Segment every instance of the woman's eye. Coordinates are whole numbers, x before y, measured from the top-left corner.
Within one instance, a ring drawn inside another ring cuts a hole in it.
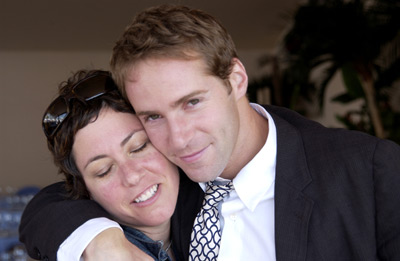
[[[134,149],[130,151],[131,154],[140,152],[141,151],[145,149],[147,145],[148,141],[146,141],[146,142],[141,145],[141,146]]]
[[[97,178],[102,178],[106,176],[108,174],[109,174],[113,166],[110,166],[110,167],[105,170],[105,171],[101,172],[95,176],[99,177]]]

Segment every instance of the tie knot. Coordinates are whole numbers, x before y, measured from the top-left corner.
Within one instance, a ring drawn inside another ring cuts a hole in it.
[[[233,183],[229,182],[225,184],[216,184],[210,181],[206,185],[206,191],[205,196],[206,204],[210,205],[211,206],[215,206],[220,202],[233,190]]]

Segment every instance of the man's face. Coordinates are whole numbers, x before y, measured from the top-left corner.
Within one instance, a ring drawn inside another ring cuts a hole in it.
[[[234,85],[231,94],[220,78],[207,74],[205,64],[202,59],[190,60],[162,59],[149,59],[140,62],[130,71],[125,83],[126,91],[129,100],[135,109],[151,141],[167,158],[180,167],[193,181],[200,182],[212,180],[221,175],[228,164],[237,141],[239,129],[239,118],[238,113],[236,91]]]

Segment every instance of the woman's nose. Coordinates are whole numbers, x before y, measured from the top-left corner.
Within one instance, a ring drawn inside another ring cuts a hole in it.
[[[127,186],[133,186],[139,184],[140,180],[141,180],[145,173],[145,169],[142,165],[141,167],[140,161],[130,159],[120,165],[120,171],[122,178],[121,178],[123,183]]]

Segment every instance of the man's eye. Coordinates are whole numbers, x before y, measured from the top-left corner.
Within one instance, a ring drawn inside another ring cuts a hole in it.
[[[188,104],[192,106],[197,104],[201,101],[198,99],[192,99],[188,101]]]
[[[157,114],[153,115],[150,115],[146,117],[146,121],[152,121],[156,120],[160,118],[160,115],[155,115]]]

